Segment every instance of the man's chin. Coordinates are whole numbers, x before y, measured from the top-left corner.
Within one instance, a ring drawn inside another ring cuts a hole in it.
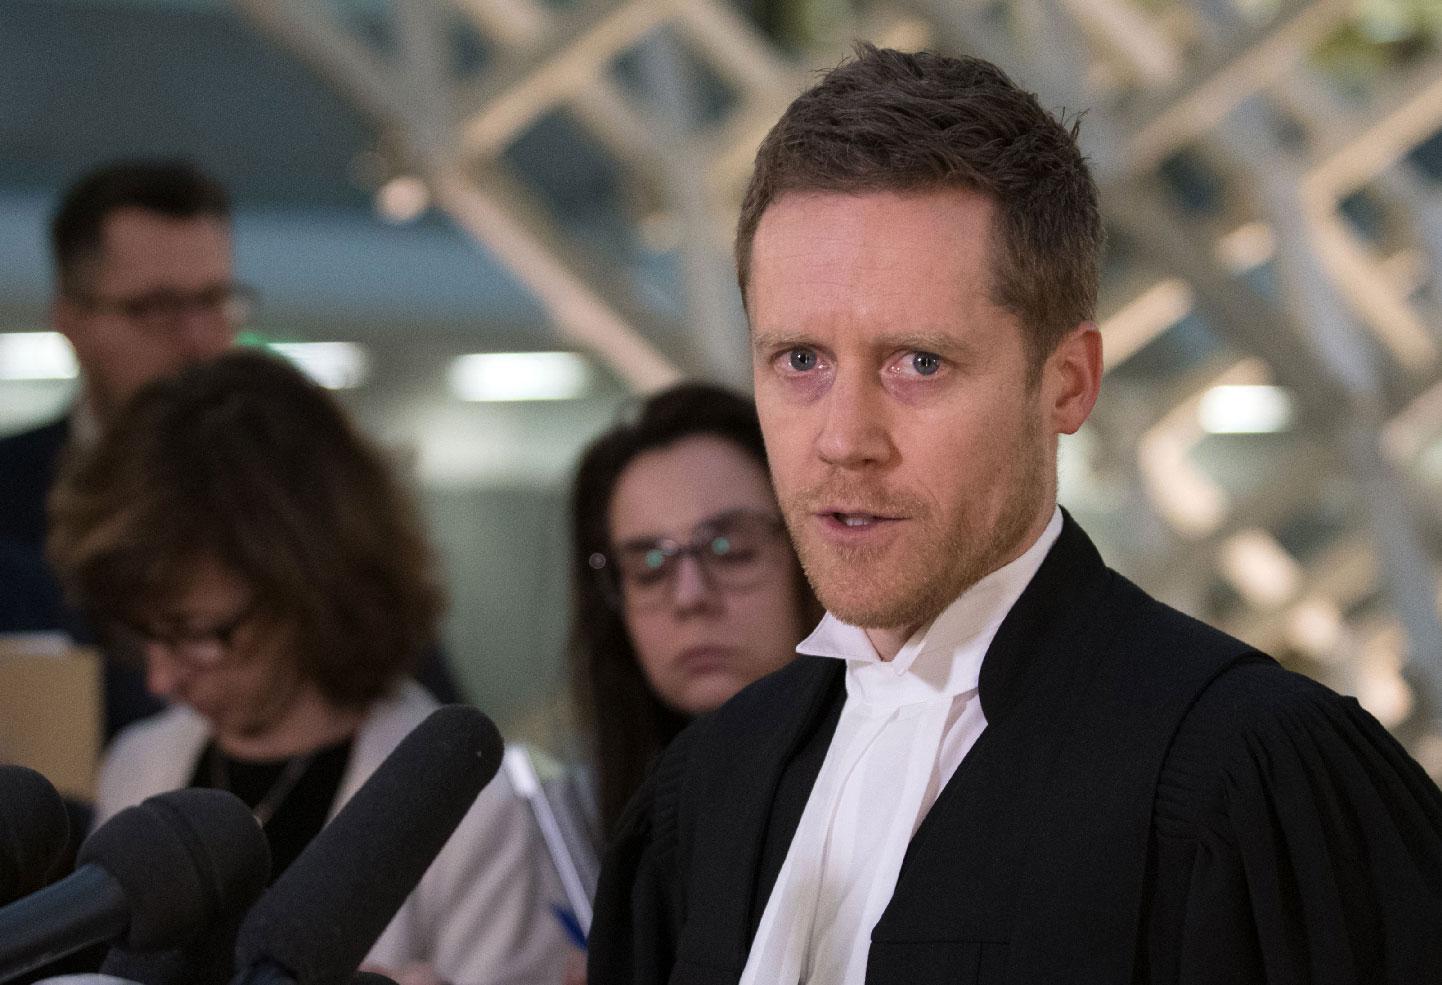
[[[870,578],[858,580],[811,578],[817,596],[828,612],[845,623],[865,629],[883,630],[906,626],[913,626],[930,621],[945,605],[938,606],[925,593],[926,585],[900,586],[894,581],[883,582]]]

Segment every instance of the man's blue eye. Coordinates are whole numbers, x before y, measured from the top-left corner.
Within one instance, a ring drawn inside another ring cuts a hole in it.
[[[816,366],[817,359],[816,354],[808,349],[792,349],[789,354],[789,364],[792,369],[798,371],[808,371]]]
[[[912,366],[919,375],[926,376],[935,374],[940,369],[940,357],[933,353],[917,352],[912,355]]]

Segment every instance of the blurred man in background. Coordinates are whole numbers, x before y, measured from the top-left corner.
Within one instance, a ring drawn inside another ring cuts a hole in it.
[[[51,244],[56,280],[50,323],[71,342],[81,369],[82,394],[61,420],[0,440],[0,553],[7,557],[5,595],[30,601],[4,613],[0,631],[63,630],[84,641],[88,634],[60,603],[59,590],[42,558],[46,529],[45,504],[63,452],[70,442],[90,444],[109,415],[141,386],[228,350],[249,309],[249,293],[234,281],[229,195],[218,182],[191,164],[179,161],[131,161],[108,164],[86,175],[65,193],[51,221]],[[105,734],[160,707],[132,670],[107,666],[105,678]]]

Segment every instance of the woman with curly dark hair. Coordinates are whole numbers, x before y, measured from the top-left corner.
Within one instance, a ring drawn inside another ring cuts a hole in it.
[[[172,707],[122,731],[106,754],[98,787],[97,821],[158,792],[191,785],[229,789],[248,804],[270,840],[276,875],[288,865],[406,734],[437,705],[409,675],[436,634],[443,603],[432,554],[409,496],[378,451],[357,432],[330,394],[286,364],[256,353],[237,352],[142,389],[119,413],[96,444],[67,462],[51,499],[50,554],[66,588],[114,649],[143,665],[148,686]],[[555,982],[566,940],[547,908],[562,897],[526,808],[502,775],[489,785],[371,952],[369,960],[403,982]]]

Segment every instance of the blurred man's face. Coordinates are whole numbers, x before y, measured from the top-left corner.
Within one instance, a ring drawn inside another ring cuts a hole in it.
[[[106,416],[144,384],[174,374],[190,364],[219,355],[231,346],[241,318],[233,275],[230,229],[226,222],[210,217],[176,219],[137,208],[116,209],[104,222],[101,251],[95,261],[80,272],[78,289],[58,297],[54,309],[55,327],[71,340],[83,373],[94,411]]]
[[[1054,508],[1056,435],[1077,430],[1090,410],[1100,376],[1100,344],[1094,326],[1079,325],[1048,358],[1034,379],[1021,323],[992,300],[992,205],[975,193],[947,190],[913,194],[788,193],[767,209],[755,233],[749,294],[755,394],[777,493],[805,570],[823,604],[842,620],[886,633],[895,646],[977,580],[1018,556],[1043,530]]]

